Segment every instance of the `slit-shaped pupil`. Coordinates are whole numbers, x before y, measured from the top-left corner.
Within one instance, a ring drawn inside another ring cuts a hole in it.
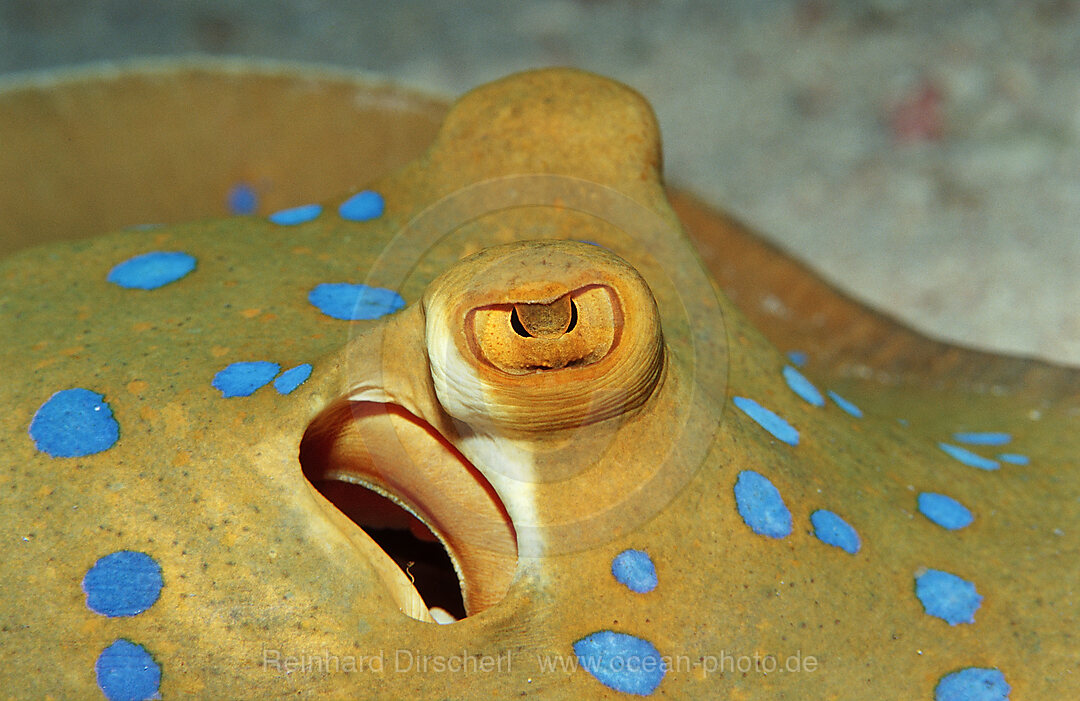
[[[530,338],[533,336],[528,333],[520,319],[516,308],[514,308],[511,313],[511,325],[516,334],[522,337]]]

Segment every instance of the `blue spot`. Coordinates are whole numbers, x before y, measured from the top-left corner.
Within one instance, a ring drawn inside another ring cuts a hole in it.
[[[179,252],[164,252],[158,251],[135,256],[113,267],[107,277],[108,281],[124,288],[149,290],[158,288],[182,278],[196,268],[196,259],[187,253]]]
[[[320,204],[309,204],[281,210],[269,215],[268,219],[273,223],[281,225],[295,225],[305,223],[315,219],[321,214],[322,208]]]
[[[283,395],[287,395],[308,379],[312,371],[312,365],[304,363],[283,372],[274,380],[273,385],[278,392]]]
[[[807,353],[802,351],[795,350],[787,352],[787,357],[794,366],[799,367],[804,367],[808,359]]]
[[[860,408],[851,402],[842,397],[832,390],[828,390],[827,393],[830,398],[845,412],[856,418],[862,418],[863,414]]]
[[[258,206],[258,195],[252,187],[245,183],[238,183],[229,190],[227,197],[227,206],[230,213],[237,215],[250,215],[254,213]]]
[[[797,445],[799,440],[798,431],[776,414],[760,405],[754,400],[743,397],[734,397],[733,401],[736,406],[776,438],[790,445]]]
[[[824,399],[819,390],[797,370],[791,366],[785,366],[782,371],[783,376],[790,389],[807,402],[814,406],[824,406]]]
[[[901,418],[902,419],[897,419],[897,422],[901,425],[905,427],[909,427],[909,421]]]
[[[629,549],[617,554],[612,563],[612,574],[618,582],[626,586],[635,593],[646,593],[655,589],[658,584],[658,578],[654,564],[648,554],[641,550]]]
[[[811,522],[815,530],[815,536],[824,543],[837,547],[851,554],[857,553],[861,545],[857,532],[853,527],[833,512],[826,510],[817,510],[811,514]]]
[[[141,552],[127,551],[118,551],[100,558],[84,577],[82,587],[87,596],[87,606],[96,613],[109,617],[134,616],[146,610],[157,601],[163,585],[161,568],[153,558]]]
[[[948,496],[936,493],[920,493],[918,497],[918,507],[920,512],[934,523],[949,530],[959,530],[973,523],[973,515],[963,504]]]
[[[951,625],[963,623],[974,623],[974,614],[981,604],[982,598],[977,592],[974,584],[955,575],[935,569],[930,569],[916,578],[916,593],[927,614],[943,619]]]
[[[347,320],[367,320],[376,319],[404,308],[404,301],[398,293],[385,288],[371,287],[361,284],[339,283],[324,283],[318,285],[309,292],[308,300],[323,313],[336,319]]]
[[[953,434],[953,439],[958,442],[971,445],[994,446],[999,446],[1007,444],[1011,441],[1011,435],[1003,432],[959,432]]]
[[[650,695],[661,682],[666,672],[664,661],[654,646],[646,640],[627,634],[608,631],[600,631],[582,638],[572,645],[580,665],[603,684],[619,692],[640,695]]]
[[[368,190],[364,190],[353,195],[344,201],[339,207],[338,212],[340,217],[347,220],[360,222],[375,219],[382,215],[384,210],[384,199],[379,193]]]
[[[1011,688],[1006,682],[1003,673],[996,669],[969,667],[945,676],[939,682],[935,688],[935,701],[1008,701]]]
[[[112,447],[119,438],[119,427],[108,404],[103,400],[103,395],[81,388],[74,388],[57,392],[38,408],[29,426],[29,434],[38,450],[54,457],[81,457],[101,452]]]
[[[769,480],[755,471],[740,471],[734,490],[738,511],[743,520],[755,533],[774,538],[782,538],[788,536],[792,529],[792,518],[778,491]]]
[[[994,470],[999,469],[1000,465],[995,461],[980,456],[964,448],[945,443],[938,443],[939,447],[946,453],[955,459],[966,465],[985,470]]]
[[[253,362],[236,362],[231,364],[217,373],[212,380],[212,386],[222,392],[224,398],[248,396],[271,381],[279,373],[280,365],[267,361],[255,361]]]
[[[96,680],[108,701],[143,701],[158,697],[161,676],[161,670],[150,654],[141,646],[122,639],[118,639],[102,651],[95,664]]]
[[[1015,453],[1003,453],[998,455],[997,454],[997,459],[1006,463],[1018,465],[1028,465],[1030,462],[1029,456]]]

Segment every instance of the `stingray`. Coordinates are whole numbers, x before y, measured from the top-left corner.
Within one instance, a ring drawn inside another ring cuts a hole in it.
[[[400,169],[331,199],[298,199],[273,212],[121,231],[19,251],[0,263],[5,382],[0,495],[4,520],[0,669],[5,688],[22,697],[152,697],[544,698],[961,699],[1072,698],[1080,691],[1077,630],[1080,372],[1036,361],[989,355],[928,340],[845,298],[725,216],[662,186],[659,132],[650,106],[628,87],[573,69],[512,75],[461,97],[424,151]]]

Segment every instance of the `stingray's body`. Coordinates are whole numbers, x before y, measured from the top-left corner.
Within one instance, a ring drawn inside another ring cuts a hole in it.
[[[428,154],[394,175],[366,185],[386,206],[339,213],[340,197],[307,222],[284,226],[262,217],[240,217],[116,234],[16,253],[0,264],[4,368],[0,511],[4,518],[0,677],[14,696],[71,698],[131,691],[213,698],[619,698],[635,693],[672,698],[789,699],[1080,698],[1080,376],[1077,371],[960,350],[927,341],[853,305],[686,200],[677,201],[707,263],[703,266],[660,185],[658,133],[651,111],[637,94],[603,79],[569,70],[515,76],[470,93],[455,106]],[[470,616],[450,625],[436,625],[405,574],[327,498],[334,480],[367,484],[401,502],[430,526],[453,554]],[[117,285],[116,265],[152,251],[186,253],[195,269],[155,290]],[[337,320],[308,297],[322,283],[352,283],[400,293],[407,307],[399,312],[390,292],[368,292],[372,320]],[[246,396],[219,373],[236,362],[312,367],[299,387],[263,385]],[[953,498],[973,515],[971,523],[950,531],[919,510],[923,493]],[[828,397],[819,407],[790,388],[789,350],[807,351],[804,375]],[[956,432],[1008,433],[1006,446],[968,445],[967,465],[942,448]],[[758,312],[764,289],[780,299],[788,320]],[[757,404],[780,417],[768,429],[752,417]],[[818,511],[830,511],[843,521],[829,535]],[[72,400],[67,415],[49,402],[56,395]]]

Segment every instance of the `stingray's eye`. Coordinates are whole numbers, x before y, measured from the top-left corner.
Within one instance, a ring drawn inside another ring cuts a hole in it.
[[[664,349],[658,313],[652,295],[642,277],[626,262],[602,249],[572,241],[525,242],[488,249],[461,262],[430,285],[424,300],[427,350],[435,389],[443,408],[452,416],[475,427],[486,426],[501,432],[549,431],[606,419],[640,406],[651,394],[663,375]]]
[[[471,350],[480,358],[506,373],[517,375],[533,372],[589,365],[605,357],[617,341],[623,318],[618,299],[610,288],[604,285],[592,285],[577,289],[548,302],[523,302],[496,304],[472,310],[465,325]]]

